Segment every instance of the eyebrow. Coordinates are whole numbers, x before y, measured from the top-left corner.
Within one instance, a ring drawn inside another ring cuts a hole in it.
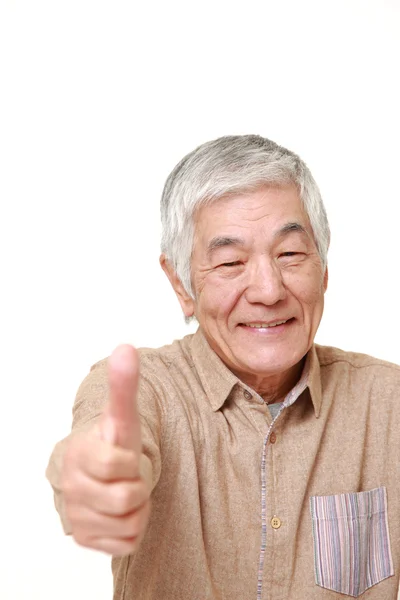
[[[207,252],[208,255],[212,255],[213,251],[219,248],[230,246],[244,246],[245,244],[244,240],[238,237],[224,236],[217,236],[212,239],[208,245]]]
[[[289,222],[282,227],[274,234],[274,238],[283,237],[293,232],[296,232],[304,234],[308,237],[310,236],[304,226],[299,223],[295,222]]]
[[[208,245],[207,252],[208,255],[211,255],[216,249],[229,246],[244,246],[245,242],[242,238],[238,237],[226,236],[217,236],[212,239]],[[279,238],[287,236],[291,233],[296,232],[304,234],[309,237],[308,233],[304,226],[299,223],[295,222],[289,222],[284,225],[274,234],[274,238]]]

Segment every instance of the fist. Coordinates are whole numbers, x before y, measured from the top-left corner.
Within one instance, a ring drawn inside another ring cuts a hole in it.
[[[140,473],[141,440],[140,421],[136,401],[139,373],[138,354],[132,346],[123,345],[117,348],[109,358],[108,368],[110,399],[99,422],[89,431],[72,436],[65,453],[61,477],[61,485],[66,515],[70,523],[74,539],[81,545],[117,556],[129,554],[136,551],[145,532],[150,512],[150,491]]]

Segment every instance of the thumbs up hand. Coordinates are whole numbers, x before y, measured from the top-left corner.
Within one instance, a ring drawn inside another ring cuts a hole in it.
[[[79,544],[114,555],[125,555],[136,551],[146,529],[150,511],[150,490],[140,474],[141,438],[140,420],[136,402],[139,374],[139,364],[137,352],[132,346],[124,345],[116,348],[108,361],[109,401],[99,421],[92,430],[72,437],[67,448],[64,458],[61,484],[66,514],[71,526],[73,536]]]

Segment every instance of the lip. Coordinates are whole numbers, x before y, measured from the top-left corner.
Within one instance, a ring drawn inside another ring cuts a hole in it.
[[[266,324],[268,326],[281,321],[286,321],[286,323],[281,324],[284,325],[288,324],[294,320],[294,317],[289,317],[285,318],[281,317],[282,318],[276,318],[272,320],[267,321],[262,319],[253,321],[252,320],[238,323],[238,326],[246,327],[248,325]],[[277,325],[278,328],[282,325]]]
[[[277,335],[282,333],[286,331],[292,325],[296,318],[292,317],[287,319],[285,323],[271,327],[261,328],[249,327],[248,324],[256,324],[260,323],[271,324],[285,319],[276,319],[268,321],[246,321],[247,326],[243,323],[239,323],[238,326],[241,330],[248,333],[252,335]]]

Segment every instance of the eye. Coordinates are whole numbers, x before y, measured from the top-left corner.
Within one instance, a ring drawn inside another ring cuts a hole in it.
[[[283,252],[278,255],[278,260],[282,266],[293,267],[298,265],[306,259],[307,255],[306,253],[298,251],[286,251],[288,252]]]
[[[229,267],[238,266],[240,263],[240,261],[234,261],[230,262],[223,263],[219,266]]]

